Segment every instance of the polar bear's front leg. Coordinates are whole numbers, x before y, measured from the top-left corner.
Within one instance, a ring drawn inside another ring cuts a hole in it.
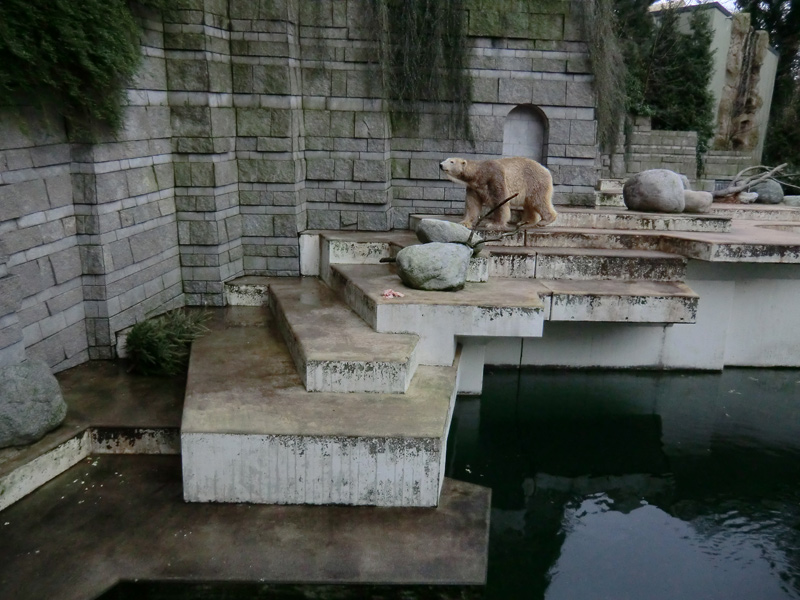
[[[480,199],[475,191],[468,188],[466,192],[465,207],[465,214],[464,219],[459,223],[469,228],[473,227],[480,217],[481,207],[481,203]]]

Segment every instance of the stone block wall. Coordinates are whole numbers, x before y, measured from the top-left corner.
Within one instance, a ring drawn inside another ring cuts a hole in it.
[[[162,23],[158,12],[142,10],[138,15],[142,26],[143,64],[128,93],[128,103],[121,131],[90,144],[73,143],[71,169],[77,240],[80,252],[89,354],[91,358],[112,358],[115,334],[141,320],[184,304],[176,222],[174,173],[172,160],[170,110],[168,102]]]
[[[643,170],[660,168],[671,170],[685,175],[695,182],[697,178],[697,159],[696,155],[697,133],[692,131],[678,131],[652,130],[650,118],[636,117],[626,140],[624,131],[621,135],[614,156],[603,156],[602,161],[602,177],[627,178]],[[731,151],[709,150],[704,157],[705,164],[702,180],[696,182],[696,189],[714,189],[714,180],[729,180],[741,170],[754,164],[752,151]]]
[[[474,101],[469,117],[476,141],[473,146],[449,128],[444,106],[425,105],[414,124],[391,124],[383,97],[377,37],[367,13],[369,0],[185,0],[179,9],[162,13],[133,5],[141,25],[142,67],[130,86],[122,131],[88,141],[71,138],[57,115],[0,109],[0,364],[18,362],[26,356],[42,357],[57,371],[91,358],[112,358],[117,333],[143,319],[183,305],[223,305],[223,282],[241,275],[299,275],[298,232],[308,229],[386,230],[407,227],[410,213],[455,214],[463,212],[464,189],[441,176],[437,164],[452,154],[474,159],[495,158],[503,154],[506,116],[518,106],[542,115],[543,161],[553,172],[557,203],[590,204],[598,169],[592,77],[581,27],[580,0],[469,0],[465,2],[469,67]]]
[[[27,357],[40,358],[59,370],[86,361],[88,354],[80,253],[77,238],[77,219],[72,201],[71,166],[71,150],[65,133],[54,114],[34,115],[29,110],[0,112],[0,245],[0,265],[0,360],[1,364],[15,364]]]
[[[87,144],[70,139],[59,116],[25,108],[0,110],[0,247],[0,359],[0,364],[13,364],[27,357],[43,359],[57,372],[92,358],[111,358],[116,333],[140,320],[184,304],[178,247],[171,148],[170,111],[167,101],[162,26],[159,14],[145,11],[138,14],[143,26],[142,35],[143,66],[129,92],[122,131]]]

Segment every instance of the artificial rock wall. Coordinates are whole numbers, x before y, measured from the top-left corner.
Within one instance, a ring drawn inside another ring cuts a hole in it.
[[[464,190],[440,176],[437,163],[452,154],[480,160],[503,154],[505,119],[515,107],[531,108],[543,133],[542,160],[553,171],[557,203],[590,204],[598,172],[593,86],[578,0],[467,0],[468,53],[474,103],[470,113],[474,147],[450,130],[439,106],[424,106],[418,124],[393,131],[382,96],[377,43],[366,9],[368,0],[188,0],[182,10],[165,14],[136,7],[142,27],[143,64],[130,89],[123,131],[91,144],[73,140],[57,116],[24,109],[0,111],[0,362],[9,365],[28,356],[42,357],[57,371],[92,358],[111,358],[117,333],[142,319],[182,305],[223,305],[223,281],[242,275],[298,275],[298,232],[308,229],[386,230],[407,227],[410,213],[455,214],[463,211]]]

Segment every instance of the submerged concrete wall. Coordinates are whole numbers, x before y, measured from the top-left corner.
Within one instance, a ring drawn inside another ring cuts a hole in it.
[[[223,305],[223,282],[241,275],[299,275],[298,232],[308,229],[386,230],[406,227],[411,213],[457,214],[463,210],[464,189],[440,177],[438,163],[451,154],[479,160],[503,155],[505,117],[518,106],[540,118],[542,159],[553,172],[557,203],[590,204],[597,175],[594,95],[578,0],[544,0],[534,3],[470,0],[465,3],[469,66],[474,102],[469,115],[476,143],[473,147],[449,129],[441,106],[425,105],[415,125],[393,129],[384,103],[375,29],[366,16],[367,0],[191,0],[180,10],[163,13],[137,7],[144,64],[130,87],[122,131],[88,143],[73,139],[58,115],[31,109],[0,109],[0,281],[0,365],[40,356],[57,371],[90,359],[112,357],[116,333],[145,318],[182,305]]]

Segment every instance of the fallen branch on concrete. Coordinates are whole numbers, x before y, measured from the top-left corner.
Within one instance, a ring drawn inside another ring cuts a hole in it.
[[[514,198],[518,196],[518,192],[513,194],[498,204],[481,217],[478,220],[471,229],[470,235],[465,243],[468,247],[473,248],[478,244],[473,245],[472,240],[475,233],[481,223],[492,214]],[[519,224],[516,230],[505,235],[502,235],[495,239],[482,239],[481,242],[492,241],[496,241],[516,232],[527,223],[524,222]]]
[[[769,169],[769,167],[761,165],[749,167],[739,172],[735,177],[731,185],[724,189],[712,192],[713,198],[721,198],[729,196],[734,196],[765,180],[770,178],[776,173],[787,167],[788,163],[784,163],[764,173],[759,174],[747,177],[741,180],[740,179],[746,172],[755,169]]]

